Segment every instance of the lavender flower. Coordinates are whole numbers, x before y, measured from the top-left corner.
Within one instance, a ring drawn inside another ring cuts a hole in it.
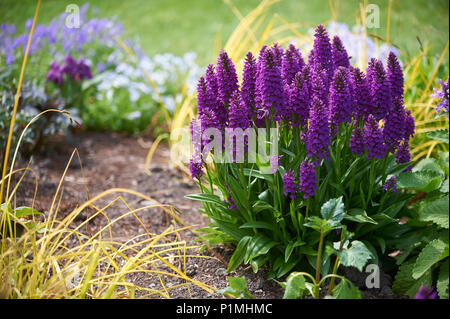
[[[317,96],[313,96],[313,98],[309,115],[309,123],[307,135],[306,140],[306,149],[309,157],[313,157],[317,159],[323,159],[321,158],[329,159],[330,130],[328,119],[328,112],[324,104]]]
[[[411,112],[411,110],[407,110],[405,111],[404,124],[404,137],[407,141],[408,140],[414,136],[415,132],[415,123],[414,118]]]
[[[426,285],[423,285],[415,296],[414,299],[438,299],[438,295],[434,287],[433,286],[430,288]]]
[[[357,68],[350,67],[350,82],[352,86],[353,90],[354,104],[355,109],[354,110],[354,118],[358,123],[363,115],[369,114],[371,106],[370,95],[369,89],[365,74]]]
[[[406,114],[404,108],[402,104],[402,99],[395,99],[393,107],[389,113],[384,120],[385,121],[383,132],[386,143],[390,148],[392,150],[398,147],[401,141],[405,136],[405,130]]]
[[[217,62],[216,72],[218,89],[218,98],[224,105],[228,105],[232,94],[238,87],[238,80],[235,67],[233,63],[226,52],[222,50],[219,55]]]
[[[395,192],[397,191],[397,179],[395,176],[391,176],[383,185],[382,188],[384,191],[388,191]]]
[[[293,81],[288,88],[288,92],[287,96],[288,102],[288,109],[290,112],[290,118],[293,123],[298,126],[299,124],[304,125],[306,124],[309,117],[310,93],[309,88],[308,69],[306,66],[303,68],[303,72],[298,72],[295,76]]]
[[[358,127],[356,127],[353,131],[350,140],[349,144],[352,151],[353,152],[359,156],[360,155],[364,152],[364,139],[362,130]]]
[[[250,111],[251,111],[243,100],[239,91],[237,90],[233,92],[230,103],[229,111],[228,126],[225,130],[232,129],[240,128],[244,130],[252,125],[250,115]],[[246,145],[247,140],[246,136],[240,135],[242,134],[237,134],[237,136],[231,135],[233,140],[229,141],[233,147],[231,151],[232,155],[236,152],[236,158],[241,160],[244,158],[244,150],[241,146]],[[236,138],[236,145],[234,142],[234,138]],[[237,144],[240,148],[235,148]],[[234,155],[233,160],[235,159]]]
[[[391,51],[389,54],[387,62],[387,73],[386,78],[388,83],[390,87],[391,99],[392,101],[399,100],[403,101],[404,81],[402,69],[396,55]]]
[[[190,159],[189,166],[190,171],[191,175],[191,179],[199,178],[201,177],[203,173],[202,169],[202,165],[201,161],[199,164],[195,159]]]
[[[72,56],[68,55],[67,55],[65,59],[65,64],[63,67],[62,72],[69,75],[72,81],[80,82],[84,79],[91,79],[92,77],[91,71],[89,66],[88,65],[84,63],[84,59],[82,58],[78,61],[73,58]]]
[[[370,114],[374,115],[376,119],[384,118],[389,111],[391,103],[390,83],[388,81],[383,65],[381,61],[374,58],[372,58],[369,63],[367,70],[367,78],[369,86],[370,92],[371,101],[372,105],[370,111],[369,109]]]
[[[316,27],[314,37],[314,44],[313,49],[314,55],[313,59],[315,67],[325,70],[327,75],[324,80],[324,84],[327,89],[328,88],[333,76],[333,65],[332,48],[328,34],[324,26],[321,24]]]
[[[333,65],[335,69],[336,69],[341,66],[341,67],[348,68],[350,65],[348,54],[340,38],[337,35],[333,37],[332,44],[332,55]]]
[[[317,186],[317,180],[315,168],[313,162],[306,160],[300,164],[299,191],[304,193],[304,198],[313,197],[315,193]]]
[[[283,57],[284,55],[284,51],[282,47],[277,44],[279,43],[274,43],[271,49],[274,55],[274,59],[277,66],[277,67],[281,68],[282,64]]]
[[[245,59],[242,77],[241,95],[243,100],[246,105],[247,109],[251,109],[251,118],[256,120],[255,94],[256,96],[256,76],[257,68],[256,61],[251,52],[248,52]]]
[[[335,72],[331,86],[330,85],[329,102],[330,114],[329,114],[332,127],[333,134],[335,134],[337,129],[338,125],[343,122],[351,122],[352,115],[354,111],[353,96],[348,78],[348,72],[344,67],[340,66]]]
[[[293,81],[296,74],[302,70],[305,64],[302,57],[300,50],[296,48],[293,44],[290,44],[283,57],[282,62],[282,72],[281,70],[283,80],[285,85],[289,86]]]
[[[396,157],[396,162],[399,164],[406,163],[410,162],[411,159],[410,154],[409,144],[407,140],[403,140],[403,141],[399,146],[397,150]],[[411,165],[404,171],[408,171],[412,170],[412,166]]]
[[[366,157],[370,159],[373,158],[382,159],[386,152],[386,146],[384,143],[384,139],[383,132],[381,128],[379,128],[378,123],[374,116],[370,114],[364,126],[364,132],[363,134],[364,138],[365,148],[368,152]]]
[[[282,179],[284,187],[284,195],[288,197],[288,194],[291,199],[295,199],[296,197],[296,184],[294,175],[294,171],[291,169],[287,169]]]
[[[236,206],[230,190],[227,184],[224,185],[228,193],[228,201],[224,201],[229,204],[228,207],[228,209],[232,210],[236,210],[237,208],[237,206]]]
[[[270,157],[270,165],[271,173],[274,174],[277,172],[278,168],[281,164],[281,157],[282,159],[283,155],[273,155],[271,156]]]
[[[435,87],[434,89],[434,93],[430,96],[432,97],[439,98],[441,102],[437,104],[436,111],[438,113],[442,111],[442,109],[444,113],[447,113],[447,118],[449,118],[449,76],[446,83],[445,81],[445,84],[441,78],[440,80],[441,88],[442,89],[438,91]]]
[[[261,61],[258,61],[258,69],[256,81],[256,93],[258,97],[257,99],[261,106],[259,117],[260,118],[272,117],[277,121],[281,120],[284,110],[284,95],[282,79],[280,69],[277,65],[273,50],[266,49],[263,53],[262,59],[260,56]]]

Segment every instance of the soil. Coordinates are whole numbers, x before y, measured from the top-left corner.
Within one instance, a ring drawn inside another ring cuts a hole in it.
[[[208,219],[200,212],[201,204],[183,196],[198,192],[197,186],[189,177],[169,165],[169,148],[164,145],[159,145],[150,166],[151,176],[145,171],[145,159],[152,142],[149,137],[133,137],[117,133],[77,132],[64,136],[54,136],[49,139],[43,152],[31,158],[30,166],[38,177],[38,190],[34,204],[35,179],[32,174],[26,174],[19,187],[17,194],[17,205],[33,206],[41,212],[48,212],[67,164],[74,150],[78,150],[81,160],[81,166],[76,153],[70,164],[62,186],[62,195],[58,212],[58,218],[62,218],[86,201],[88,194],[91,198],[111,188],[123,188],[135,190],[162,204],[172,205],[182,213],[178,216],[195,230],[208,225]],[[242,266],[228,275],[225,262],[231,257],[233,251],[231,247],[216,245],[213,249],[200,251],[196,250],[189,251],[191,255],[210,257],[206,258],[187,257],[185,272],[192,278],[221,290],[227,286],[227,276],[245,276],[249,291],[257,298],[282,298],[284,290],[275,282],[266,280],[268,271],[264,267],[255,275],[251,268]],[[125,242],[145,232],[143,225],[152,233],[160,233],[169,227],[170,220],[160,208],[148,208],[138,215],[143,224],[131,215],[114,224],[113,233],[115,240]],[[364,280],[368,274],[360,274],[356,269],[345,269],[346,276],[361,288],[363,298],[403,298],[392,293],[392,277],[381,272],[381,287],[377,289],[365,289]],[[170,289],[170,298],[224,298],[223,294],[212,294],[194,285],[189,285],[189,289],[185,286]],[[127,277],[128,282],[133,282],[143,287],[159,289],[161,285],[157,276],[151,277],[143,273],[136,273]],[[105,211],[111,220],[124,214],[128,209],[122,201],[117,201]],[[154,204],[130,194],[121,194],[126,203],[133,209]],[[94,232],[107,223],[105,218],[97,217],[89,225],[87,232]],[[196,237],[191,231],[184,231],[179,234],[190,245],[200,245],[193,241]],[[96,211],[92,208],[87,208],[81,213],[73,223],[80,223]],[[96,207],[104,207],[119,195],[107,196],[95,202]],[[165,280],[167,287],[176,286],[180,281],[168,276]],[[26,167],[29,162],[19,162],[16,167]]]

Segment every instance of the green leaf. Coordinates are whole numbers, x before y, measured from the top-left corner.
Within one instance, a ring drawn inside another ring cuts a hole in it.
[[[272,212],[275,212],[276,210],[273,206],[268,203],[264,201],[258,200],[260,201],[256,201],[252,206],[254,212],[257,213],[266,210],[268,210]]]
[[[296,272],[292,272],[288,277],[285,286],[286,284],[285,292],[283,296],[283,299],[299,299],[303,297],[306,291],[305,280],[303,275]]]
[[[442,176],[444,177],[445,175],[444,171],[441,168],[436,159],[432,158],[426,158],[428,159],[423,159],[416,164],[412,170],[412,172],[427,171],[433,171],[438,173]]]
[[[447,143],[448,145],[449,141],[449,130],[447,129],[440,129],[442,130],[437,130],[427,133],[427,136],[431,139],[436,140]]]
[[[337,284],[333,290],[333,296],[337,299],[361,299],[361,293],[357,287],[353,285],[353,283],[349,281],[350,280],[343,278],[345,279],[341,280],[339,284]]]
[[[443,183],[440,189],[440,192],[445,193],[449,193],[449,179],[447,178]]]
[[[352,241],[350,248],[343,248],[342,251],[338,251],[336,252],[339,257],[339,260],[341,264],[348,267],[351,266],[356,268],[362,272],[364,267],[367,263],[373,256],[369,249],[365,245],[365,244],[359,241],[355,240],[356,241]],[[340,242],[335,242],[333,247],[337,250],[339,247]]]
[[[326,220],[332,220],[332,221],[337,223],[341,222],[345,215],[345,208],[344,204],[342,200],[342,196],[338,198],[331,199],[322,205],[321,209],[321,213],[322,217]]]
[[[449,229],[449,195],[445,196],[430,202],[425,202],[421,208],[419,214],[419,219],[423,221],[436,223],[438,225],[444,228]]]
[[[427,170],[415,172],[410,171],[406,172],[398,176],[397,184],[399,189],[406,189],[427,192],[427,193],[437,189],[440,187],[441,180],[441,176],[438,172]]]
[[[221,293],[226,295],[229,294],[237,298],[244,299],[254,299],[254,297],[248,290],[246,281],[244,277],[227,277],[227,279],[229,283],[229,287],[219,290],[215,291],[218,293]]]
[[[427,244],[418,256],[412,272],[412,278],[417,279],[424,275],[426,271],[430,270],[433,265],[440,260],[443,253],[446,247],[446,243],[439,239],[435,239]]]
[[[315,216],[313,216],[308,218],[308,222],[304,224],[304,226],[309,227],[317,231],[318,232],[322,232],[326,233],[335,228],[337,228],[337,226],[330,225],[327,220],[321,219],[322,218]]]
[[[285,253],[285,262],[289,262],[288,261],[292,252],[296,247],[306,244],[305,242],[304,242],[300,239],[299,239],[295,242],[288,242],[290,243],[286,246]]]
[[[267,254],[270,249],[278,244],[278,243],[267,237],[261,234],[259,234],[254,237],[251,240],[248,244],[248,247],[246,253],[244,257],[244,262],[247,263],[252,259],[260,255],[262,255]]]
[[[432,282],[432,275],[430,270],[426,271],[424,275],[417,279],[412,278],[412,273],[415,263],[415,259],[409,261],[404,263],[400,266],[398,271],[395,277],[395,280],[392,288],[395,293],[408,295],[411,299],[414,297],[422,286],[426,285],[431,286]]]
[[[247,251],[248,244],[252,238],[252,237],[248,236],[244,236],[239,242],[232,256],[231,256],[227,270],[228,273],[232,271],[238,267],[244,260],[244,257]]]
[[[185,198],[186,198],[197,201],[205,202],[209,202],[211,203],[220,205],[226,208],[227,206],[227,204],[222,201],[219,196],[211,194],[206,194],[202,193],[200,194],[194,194],[186,195]]]
[[[439,296],[442,299],[448,299],[449,297],[449,261],[448,259],[440,265],[439,276],[436,285]]]
[[[43,214],[35,209],[28,207],[19,207],[15,209],[15,213],[16,217],[20,218],[21,217],[32,215],[38,215]]]
[[[275,225],[266,222],[260,221],[251,221],[253,222],[248,222],[240,226],[240,228],[255,228],[266,229],[270,230],[274,232],[278,232],[277,227],[276,229]]]
[[[344,219],[352,221],[359,223],[365,223],[378,224],[375,220],[368,216],[365,210],[357,208],[348,211],[348,212],[344,217]]]
[[[246,176],[250,176],[265,180],[271,184],[273,184],[273,174],[264,174],[262,173],[258,170],[253,170],[248,168],[244,168],[244,175]]]

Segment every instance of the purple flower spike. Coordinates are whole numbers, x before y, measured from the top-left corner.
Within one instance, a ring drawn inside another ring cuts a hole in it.
[[[280,69],[277,65],[273,50],[267,49],[262,53],[263,55],[258,62],[258,69],[256,83],[256,88],[257,100],[260,104],[260,114],[257,116],[261,119],[268,117],[273,117],[277,121],[281,120],[284,113],[284,91]]]
[[[217,77],[218,93],[218,97],[219,101],[228,106],[232,94],[238,87],[238,79],[235,67],[233,63],[226,52],[222,50],[219,55],[217,62],[216,73]]]
[[[403,72],[397,57],[393,52],[390,52],[388,57],[387,64],[387,80],[389,84],[390,88],[391,97],[392,101],[399,100],[403,101],[404,81]]]
[[[367,120],[364,126],[364,135],[365,149],[368,150],[367,158],[371,159],[372,158],[382,159],[385,154],[386,150],[386,146],[384,143],[384,138],[382,129],[378,127],[378,122],[373,115],[369,115]]]
[[[203,173],[202,169],[202,165],[201,161],[199,164],[195,159],[190,159],[189,167],[191,175],[191,179],[199,178],[201,177]]]
[[[400,145],[397,150],[396,157],[396,161],[398,164],[407,163],[411,161],[411,159],[409,145],[408,141],[404,140],[403,141]],[[404,171],[408,171],[412,170],[412,166],[410,166]]]
[[[397,148],[405,135],[405,130],[406,114],[404,108],[402,104],[402,99],[396,99],[392,109],[389,113],[384,120],[385,122],[383,132],[385,139],[386,143],[390,148],[391,151]]]
[[[427,285],[423,285],[425,286],[421,287],[417,294],[415,295],[414,299],[438,299],[438,295],[434,287],[432,286],[430,289]]]
[[[302,70],[305,64],[302,57],[300,50],[296,48],[293,44],[290,44],[283,57],[282,64],[282,75],[285,85],[290,85],[294,79],[295,75]]]
[[[365,74],[357,68],[350,67],[350,82],[352,86],[353,90],[354,102],[355,106],[354,116],[355,120],[359,123],[363,115],[368,115],[370,111],[371,106],[369,89]]]
[[[415,121],[413,116],[411,112],[411,110],[406,110],[405,113],[406,113],[404,119],[404,137],[407,141],[408,140],[414,136],[415,132]]]
[[[255,99],[256,91],[256,78],[257,68],[256,61],[251,52],[248,52],[245,59],[242,77],[241,95],[244,102],[247,108],[247,109],[251,110],[251,118],[256,121],[256,104]]]
[[[341,66],[341,67],[348,68],[350,65],[348,54],[341,40],[338,36],[334,36],[332,42],[332,56],[334,68],[336,69]]]
[[[383,184],[382,188],[384,191],[388,191],[395,192],[397,191],[397,178],[394,176],[393,176],[386,180],[385,184]]]
[[[330,111],[330,118],[332,129],[333,134],[335,134],[340,123],[345,122],[351,122],[352,115],[354,110],[353,95],[351,90],[351,86],[348,80],[348,73],[346,68],[340,67],[336,71],[334,75],[332,83],[330,87],[329,105]]]
[[[291,169],[287,169],[282,179],[284,186],[284,194],[285,196],[289,196],[292,200],[296,198],[296,184],[295,180],[294,171]]]
[[[358,127],[356,127],[353,131],[351,136],[349,145],[353,152],[359,156],[360,155],[364,152],[364,139],[362,130]]]
[[[367,70],[367,78],[369,86],[372,106],[369,112],[378,120],[384,118],[389,111],[390,110],[391,102],[390,84],[388,81],[383,65],[381,61],[374,58],[372,58],[369,63]]]
[[[306,140],[306,149],[309,157],[313,157],[317,159],[323,159],[321,158],[329,159],[330,130],[328,119],[328,112],[324,104],[317,96],[313,96],[309,117],[309,123],[307,135]]]
[[[306,160],[301,163],[300,170],[299,191],[304,193],[304,198],[313,197],[315,193],[317,186],[317,180],[316,173],[314,165],[311,161]]]
[[[308,75],[308,71],[307,67],[303,67],[304,72],[299,72],[296,74],[292,83],[289,87],[288,94],[288,108],[291,114],[290,116],[293,123],[298,126],[299,124],[304,125],[306,124],[309,117],[310,94],[309,90]]]
[[[328,88],[332,78],[334,69],[333,65],[332,48],[328,34],[324,26],[320,24],[315,30],[314,39],[313,52],[314,50],[314,58],[313,58],[315,66],[325,70],[327,75],[326,80],[324,83],[327,89]]]
[[[284,55],[284,51],[282,47],[277,44],[279,43],[274,43],[271,49],[274,55],[275,60],[277,67],[281,68],[282,64],[283,57]]]
[[[229,204],[228,207],[228,209],[233,210],[237,210],[237,206],[236,206],[233,198],[231,194],[231,192],[227,184],[224,185],[228,193],[228,201],[224,201]]]

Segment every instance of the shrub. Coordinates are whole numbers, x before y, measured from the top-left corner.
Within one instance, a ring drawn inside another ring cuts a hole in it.
[[[320,233],[311,231],[308,227],[311,223],[321,223],[320,212],[322,205],[332,199],[342,197],[345,212],[342,223],[354,237],[371,251],[374,260],[378,261],[378,253],[386,251],[386,239],[396,234],[400,226],[396,217],[411,195],[396,191],[396,178],[404,171],[410,170],[409,139],[414,133],[414,118],[403,107],[403,74],[395,54],[389,53],[386,70],[381,61],[372,58],[365,73],[351,66],[346,51],[335,37],[332,45],[324,26],[317,26],[314,45],[306,63],[298,49],[291,45],[285,50],[276,44],[262,47],[257,61],[250,52],[246,58],[240,88],[233,63],[223,50],[219,56],[216,67],[210,65],[198,85],[198,119],[190,123],[195,153],[190,163],[191,174],[199,183],[203,193],[187,197],[204,202],[204,211],[211,219],[211,226],[204,229],[207,238],[213,243],[227,242],[237,245],[230,262],[228,271],[243,263],[250,263],[256,272],[265,262],[270,263],[270,278],[282,276],[297,266],[316,268],[317,251],[315,246],[320,240]],[[251,134],[232,136],[232,129],[247,129],[258,128],[258,141],[263,137],[264,143],[258,145],[258,155],[254,148]],[[330,267],[330,249],[323,249],[321,273],[328,274]],[[331,231],[323,247],[333,247],[332,243],[338,241],[339,234]],[[207,157],[210,150],[214,161],[208,164]],[[269,141],[265,135],[270,131],[275,132]],[[224,141],[217,141],[216,136],[224,134]]]

